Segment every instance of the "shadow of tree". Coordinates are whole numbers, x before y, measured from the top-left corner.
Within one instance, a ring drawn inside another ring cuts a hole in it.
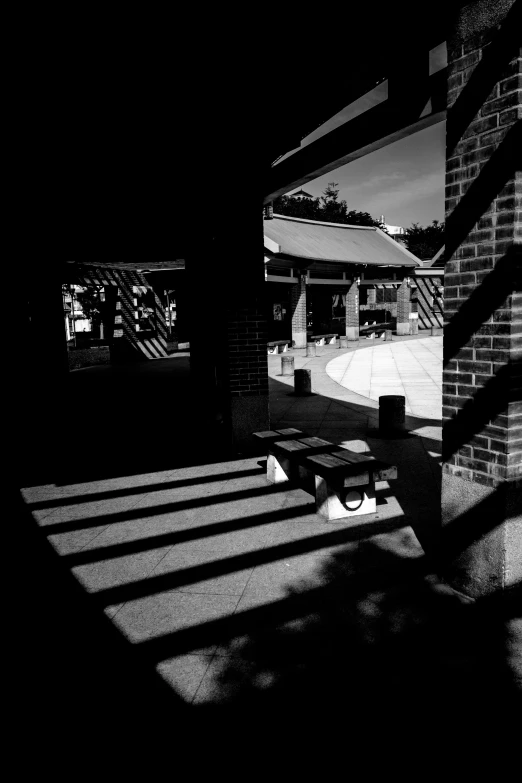
[[[390,537],[383,536],[351,544],[330,555],[316,574],[287,586],[288,599],[304,596],[303,613],[296,619],[281,623],[261,624],[229,643],[214,660],[214,681],[208,695],[210,704],[200,709],[216,717],[218,706],[226,707],[231,718],[252,727],[266,721],[278,737],[297,736],[302,743],[316,743],[328,735],[330,742],[341,735],[353,746],[378,754],[390,744],[406,741],[415,750],[431,748],[442,728],[448,745],[464,737],[471,724],[479,737],[482,730],[493,742],[498,730],[497,715],[520,702],[522,669],[514,651],[522,639],[515,640],[508,620],[518,613],[513,603],[507,611],[468,600],[448,588],[426,568],[416,568],[407,534],[396,532],[390,548]],[[477,710],[483,717],[483,725],[476,725]],[[315,595],[307,607],[306,593]]]

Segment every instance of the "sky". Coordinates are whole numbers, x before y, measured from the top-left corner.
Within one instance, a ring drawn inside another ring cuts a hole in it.
[[[314,197],[320,196],[329,182],[338,182],[340,199],[346,200],[348,208],[368,212],[376,219],[383,215],[387,224],[408,227],[415,223],[426,225],[435,220],[443,221],[444,217],[445,127],[444,121],[345,165],[304,185],[303,189]],[[387,98],[387,82],[385,82],[340,112],[302,141],[302,147],[334,128]],[[433,73],[446,65],[446,49],[444,44],[430,52],[430,72]]]

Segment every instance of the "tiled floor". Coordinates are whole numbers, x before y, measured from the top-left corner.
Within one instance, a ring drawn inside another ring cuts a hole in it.
[[[98,611],[108,617],[127,641],[141,650],[160,676],[187,702],[197,704],[227,701],[239,693],[261,693],[288,675],[292,682],[310,669],[331,680],[346,681],[344,657],[339,655],[349,633],[387,635],[398,620],[381,604],[386,591],[370,590],[365,599],[353,599],[351,584],[363,574],[383,573],[411,561],[422,562],[423,550],[437,528],[440,503],[440,411],[434,398],[440,395],[440,338],[411,340],[343,353],[331,345],[320,350],[314,359],[294,350],[295,366],[312,369],[313,396],[299,399],[293,395],[293,378],[280,375],[280,356],[268,356],[272,427],[293,426],[398,465],[398,480],[379,483],[377,513],[329,524],[316,516],[313,498],[301,489],[267,484],[263,458],[242,455],[221,461],[206,460],[204,448],[198,464],[75,482],[25,487],[21,492],[34,520]],[[413,415],[407,420],[414,437],[389,441],[375,437],[378,390],[405,392]],[[395,607],[401,623],[420,622],[413,608]],[[367,628],[373,613],[383,621],[378,632]],[[292,654],[282,653],[291,641]]]
[[[405,342],[384,342],[360,349],[333,359],[326,367],[326,371],[330,377],[342,386],[360,395],[378,401],[380,395],[401,395],[405,397],[406,411],[414,415],[435,419],[442,419],[442,335]]]

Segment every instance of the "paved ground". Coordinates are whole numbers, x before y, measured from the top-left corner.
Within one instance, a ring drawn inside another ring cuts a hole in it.
[[[117,422],[108,421],[113,460],[94,446],[84,466],[59,479],[27,482],[21,492],[30,521],[44,538],[50,565],[58,562],[69,587],[57,589],[43,611],[59,611],[66,594],[84,596],[66,610],[70,622],[84,598],[94,624],[102,617],[105,625],[83,639],[83,620],[77,632],[82,654],[89,650],[89,667],[97,666],[92,691],[107,668],[111,673],[128,653],[131,671],[150,672],[168,687],[179,710],[185,705],[228,705],[242,716],[259,715],[260,703],[273,715],[295,720],[302,710],[334,714],[349,702],[360,717],[377,701],[382,719],[402,699],[415,712],[424,711],[428,701],[458,685],[468,703],[478,677],[495,694],[498,684],[483,661],[493,654],[490,641],[477,643],[479,631],[469,603],[448,589],[434,575],[425,554],[437,539],[440,511],[440,459],[441,431],[439,417],[408,416],[409,438],[388,441],[376,437],[377,403],[345,388],[332,378],[332,367],[355,366],[361,356],[377,371],[381,347],[343,353],[328,345],[311,359],[294,350],[295,366],[312,369],[314,396],[299,399],[293,395],[293,378],[280,376],[281,356],[268,356],[272,427],[292,426],[399,465],[398,481],[378,483],[377,514],[328,524],[316,516],[312,497],[299,488],[267,484],[263,456],[218,456],[187,424],[195,413],[188,406],[172,411],[172,422],[182,412],[178,427],[170,428],[166,408],[151,401],[138,407],[134,433],[150,433],[150,416],[160,409],[153,436],[165,445],[160,457],[148,448],[117,447]],[[72,689],[80,687],[86,671],[72,662],[78,654],[50,647],[49,658],[57,658],[57,676],[67,671]],[[179,392],[188,371],[188,359],[180,357],[152,363],[152,377],[168,374],[170,361]],[[420,361],[428,340],[408,338],[400,342]],[[37,595],[28,602],[27,622],[39,623]],[[114,642],[116,652],[109,657],[108,642],[92,642],[98,633]],[[80,370],[86,379],[104,378],[103,370]],[[122,684],[122,693],[137,687],[134,674]]]
[[[406,411],[415,415],[435,419],[441,419],[442,403],[442,335],[404,342],[372,342],[372,347],[364,346],[360,349],[343,355],[327,363],[326,372],[331,378],[349,390],[378,402],[380,395],[401,395],[405,397]]]

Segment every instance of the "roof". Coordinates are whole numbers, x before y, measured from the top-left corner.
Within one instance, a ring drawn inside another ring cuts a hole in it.
[[[70,268],[99,267],[97,268],[117,269],[125,271],[157,271],[184,268],[185,264],[184,259],[173,259],[171,260],[143,260],[139,261],[125,260],[92,260],[66,261],[65,263],[73,266]]]
[[[274,214],[273,220],[264,220],[265,248],[276,260],[278,256],[290,256],[300,261],[362,264],[382,266],[413,267],[422,266],[420,260],[377,227],[355,226],[314,221]]]
[[[443,245],[428,263],[429,266],[437,268],[444,268],[445,264],[445,245]]]
[[[312,199],[313,197],[312,195],[306,192],[302,189],[300,189],[300,190],[290,194],[291,197],[302,196]]]

